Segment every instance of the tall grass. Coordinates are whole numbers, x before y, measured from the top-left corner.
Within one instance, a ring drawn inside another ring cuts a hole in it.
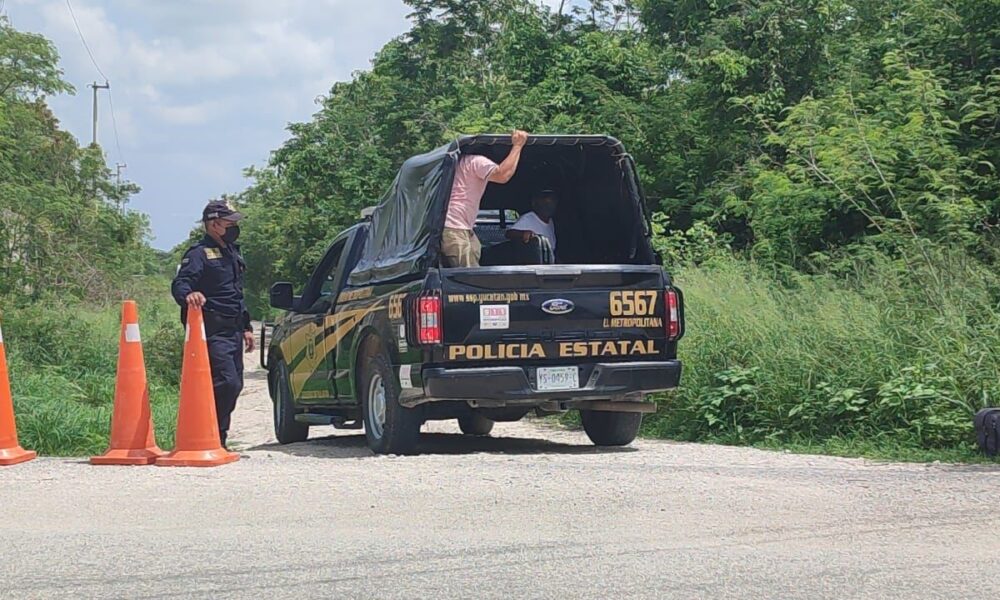
[[[710,266],[684,268],[674,275],[685,293],[687,333],[679,348],[685,371],[680,389],[659,399],[660,411],[646,420],[646,433],[675,439],[720,441],[726,443],[842,449],[843,453],[879,454],[878,448],[948,451],[971,455],[973,442],[972,415],[980,406],[1000,404],[1000,310],[996,307],[1000,280],[976,261],[959,256],[940,255],[933,264],[904,267],[885,258],[869,262],[845,277],[797,276],[780,278],[753,263],[735,259],[714,260]]]
[[[79,456],[102,452],[107,448],[113,403],[121,306],[87,307],[77,304],[61,304],[52,299],[25,307],[4,309],[2,320],[20,441],[23,446],[51,456]],[[139,301],[140,318],[152,410],[158,442],[165,447],[172,447],[176,415],[177,389],[183,338],[176,307],[166,294]]]

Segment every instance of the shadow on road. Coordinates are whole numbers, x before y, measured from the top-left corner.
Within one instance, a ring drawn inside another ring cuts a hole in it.
[[[538,438],[512,437],[472,437],[459,434],[439,433],[422,433],[420,439],[419,454],[457,455],[483,453],[519,455],[532,454],[598,454],[635,452],[635,448],[626,447],[616,448],[598,447],[588,444],[570,444]],[[312,439],[305,442],[286,445],[274,443],[259,445],[246,449],[250,451],[275,451],[295,456],[329,458],[366,458],[374,456],[367,446],[364,434],[336,435]]]
[[[244,375],[244,379],[247,380],[262,381],[266,381],[268,375],[267,371],[262,370],[258,369],[252,370],[246,369]]]

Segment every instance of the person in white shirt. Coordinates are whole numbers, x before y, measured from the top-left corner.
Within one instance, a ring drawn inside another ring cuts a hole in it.
[[[511,240],[519,240],[526,244],[536,235],[545,237],[548,241],[554,256],[557,243],[555,232],[554,215],[558,206],[558,196],[553,190],[544,190],[536,195],[532,201],[532,211],[521,216],[506,232],[507,238]]]

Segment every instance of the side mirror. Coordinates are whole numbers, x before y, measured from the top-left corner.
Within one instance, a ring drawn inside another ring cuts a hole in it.
[[[297,303],[297,298],[294,297],[292,284],[288,282],[279,282],[272,285],[270,289],[269,301],[271,306],[278,309],[289,311],[294,311]]]

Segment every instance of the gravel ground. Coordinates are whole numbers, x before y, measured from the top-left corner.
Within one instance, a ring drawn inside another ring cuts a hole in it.
[[[248,361],[248,384],[234,421],[234,439],[244,450],[240,462],[212,470],[90,466],[80,459],[42,459],[0,471],[0,598],[259,598],[366,597],[393,598],[457,597],[816,598],[980,598],[988,595],[1000,567],[1000,539],[993,528],[1000,470],[992,467],[886,464],[857,460],[795,455],[738,448],[646,441],[615,451],[593,449],[583,434],[526,423],[498,425],[490,439],[466,439],[451,425],[436,424],[424,435],[424,456],[375,458],[366,448],[361,434],[317,428],[308,442],[284,447],[274,445],[263,375]]]

